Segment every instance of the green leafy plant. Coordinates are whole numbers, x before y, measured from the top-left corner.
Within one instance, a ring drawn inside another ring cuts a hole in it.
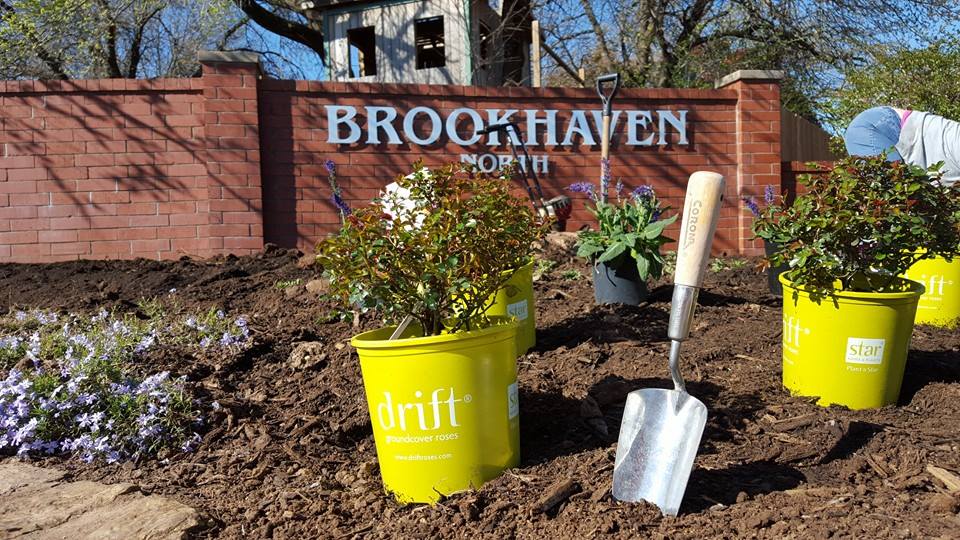
[[[805,175],[800,180],[808,189],[788,207],[783,201],[767,206],[753,224],[755,236],[776,244],[780,249],[762,264],[773,266],[787,265],[786,277],[797,286],[820,296],[839,290],[878,292],[896,290],[899,276],[918,260],[938,256],[949,259],[960,254],[960,187],[944,187],[940,182],[939,165],[927,170],[898,162],[889,163],[881,156],[868,158],[852,157],[838,161],[829,175]]]
[[[712,272],[720,272],[726,270],[733,270],[742,268],[746,266],[747,262],[743,259],[731,258],[732,259],[713,258],[710,263],[710,268]]]
[[[275,288],[279,290],[283,290],[300,285],[302,281],[300,277],[292,280],[278,280],[274,285]]]
[[[604,263],[616,267],[627,264],[636,264],[640,279],[645,280],[649,277],[656,279],[662,275],[664,263],[660,248],[671,240],[663,234],[664,229],[675,221],[677,216],[661,219],[664,209],[651,186],[640,186],[622,198],[623,185],[619,181],[615,187],[616,202],[603,202],[591,183],[577,183],[570,186],[569,190],[587,194],[589,201],[587,208],[598,221],[598,230],[585,230],[578,233],[578,256],[588,259],[595,264]],[[605,183],[601,181],[601,190],[605,189]]]
[[[577,270],[572,270],[566,270],[561,273],[561,278],[566,280],[575,281],[580,279],[584,276]]]
[[[377,309],[387,318],[395,321],[409,315],[418,320],[425,336],[467,330],[487,323],[483,315],[491,295],[501,287],[515,270],[530,260],[534,243],[546,233],[548,225],[538,219],[526,202],[512,194],[509,176],[498,178],[480,174],[466,164],[452,164],[431,171],[418,163],[413,173],[397,179],[398,189],[347,216],[340,232],[318,245],[318,262],[331,282],[330,292],[345,304]]]
[[[540,281],[544,276],[548,275],[557,264],[557,262],[549,259],[536,259],[535,266],[533,272],[533,281]]]

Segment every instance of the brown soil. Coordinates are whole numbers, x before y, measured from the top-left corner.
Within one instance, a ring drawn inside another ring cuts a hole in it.
[[[666,327],[671,287],[665,280],[652,288],[650,304],[641,308],[593,306],[591,279],[564,279],[563,271],[576,270],[589,277],[589,267],[554,249],[547,254],[561,263],[537,284],[538,345],[520,361],[522,465],[475,492],[458,494],[436,506],[398,506],[382,492],[358,364],[347,340],[358,331],[347,322],[327,321],[330,309],[304,288],[315,272],[297,266],[298,254],[270,248],[258,257],[168,262],[85,262],[48,265],[0,265],[0,295],[6,295],[5,305],[93,311],[104,305],[132,309],[139,298],[167,294],[172,287],[185,305],[205,308],[216,303],[234,314],[247,313],[255,333],[255,346],[237,357],[191,357],[174,350],[150,356],[149,364],[190,376],[199,397],[222,403],[198,452],[135,464],[91,465],[57,458],[38,461],[83,479],[138,483],[144,491],[171,496],[202,511],[207,521],[196,537],[241,538],[479,538],[589,538],[603,536],[626,538],[960,538],[960,498],[926,470],[929,465],[960,472],[960,330],[916,329],[899,405],[868,412],[822,407],[789,395],[780,385],[780,302],[766,293],[764,278],[745,268],[710,273],[702,293],[693,335],[684,346],[683,359],[689,392],[706,403],[710,416],[679,517],[662,517],[655,506],[617,503],[609,495],[615,444],[626,393],[641,387],[668,387]],[[308,360],[289,361],[292,349],[300,342],[322,342]],[[550,490],[565,492],[567,498],[543,514],[533,510]],[[299,279],[302,284],[280,290],[276,282]],[[378,322],[364,317],[360,328],[374,328]]]

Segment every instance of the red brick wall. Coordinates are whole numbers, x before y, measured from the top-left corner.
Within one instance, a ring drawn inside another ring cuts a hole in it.
[[[781,186],[782,192],[786,194],[790,202],[799,194],[805,192],[805,187],[799,183],[799,177],[804,175],[817,174],[827,174],[833,169],[833,162],[826,161],[810,162],[791,161],[781,163],[782,173],[782,181]]]
[[[175,258],[185,255],[205,256],[220,252],[247,252],[262,248],[262,221],[260,209],[259,135],[256,129],[256,64],[207,64],[203,78],[158,80],[109,80],[38,82],[32,81],[0,82],[0,261],[39,262],[85,258]],[[248,109],[253,128],[242,127],[239,134],[228,125],[237,120],[217,109],[239,107],[241,115]]]
[[[420,158],[430,165],[459,160],[460,153],[509,153],[508,147],[459,147],[443,138],[426,149],[406,144],[397,146],[335,145],[327,143],[325,104],[394,106],[401,114],[413,107],[427,104],[443,115],[456,108],[558,109],[558,136],[563,137],[572,109],[597,110],[599,101],[592,90],[353,84],[264,80],[251,56],[213,54],[202,58],[203,76],[191,79],[139,81],[0,82],[0,261],[36,262],[82,258],[171,258],[257,251],[267,242],[307,249],[338,227],[338,213],[330,201],[324,161],[331,158],[337,163],[342,190],[351,205],[363,204]],[[761,194],[765,185],[780,185],[779,136],[779,87],[769,80],[739,80],[719,90],[624,90],[615,99],[614,109],[687,110],[688,145],[678,145],[673,131],[666,146],[627,147],[622,118],[611,148],[613,175],[629,188],[650,183],[675,211],[680,210],[686,180],[694,170],[711,169],[727,176],[727,190],[714,250],[719,253],[757,254],[760,248],[749,241],[749,217],[741,210],[740,196]],[[599,175],[599,146],[529,148],[531,155],[549,155],[550,172],[540,177],[547,198],[564,192],[574,197],[574,212],[568,231],[590,223],[582,198],[565,190],[572,181],[596,181]]]

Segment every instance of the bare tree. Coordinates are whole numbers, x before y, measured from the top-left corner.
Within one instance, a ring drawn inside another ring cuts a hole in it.
[[[727,72],[741,68],[771,68],[788,70],[799,97],[816,98],[817,89],[827,88],[843,67],[856,62],[869,47],[880,43],[921,43],[934,38],[960,21],[960,3],[955,0],[539,0],[533,11],[540,18],[547,45],[551,48],[548,69],[551,83],[570,84],[579,81],[577,70],[582,67],[590,79],[598,73],[615,70],[622,72],[628,85],[657,87],[705,85]]]

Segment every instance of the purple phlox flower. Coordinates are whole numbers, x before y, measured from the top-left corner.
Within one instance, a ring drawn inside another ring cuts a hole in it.
[[[22,339],[17,336],[11,336],[9,337],[4,337],[0,338],[0,348],[7,349],[18,349],[22,342]]]
[[[106,453],[111,450],[107,436],[98,437],[94,442],[92,449],[100,453]]]
[[[633,190],[632,194],[635,199],[652,198],[655,194],[653,188],[649,185],[641,185]]]
[[[154,330],[149,334],[141,339],[140,341],[134,349],[135,353],[140,353],[148,349],[154,345],[156,338],[156,331]]]
[[[109,463],[114,463],[120,460],[121,459],[121,455],[119,452],[115,451],[111,451],[107,453],[106,458],[106,462]]]
[[[233,335],[228,332],[224,332],[219,342],[220,346],[226,347],[231,345],[235,343],[236,341]]]
[[[224,311],[219,309],[216,311],[216,315],[218,319],[222,319],[225,318],[226,315]]]
[[[236,320],[234,324],[238,327],[241,328],[246,328],[248,324],[248,323],[245,317],[241,316],[236,319]]]
[[[327,159],[325,163],[325,167],[329,174],[336,174],[336,166],[335,162],[331,159]]]
[[[17,321],[23,321],[27,319],[28,315],[25,311],[21,310],[17,310],[14,315],[14,316]]]
[[[75,420],[81,428],[89,428],[93,431],[96,431],[98,426],[94,416],[88,413],[84,413],[75,417]]]
[[[31,418],[28,422],[17,430],[13,437],[12,441],[14,445],[20,445],[28,440],[27,439],[32,437],[38,424],[37,418]]]
[[[140,383],[137,389],[137,394],[145,394],[153,392],[169,379],[169,372],[164,371],[159,373],[149,376]]]
[[[39,357],[41,345],[39,332],[35,332],[31,335],[28,348],[25,355],[32,361],[34,368],[39,368]]]
[[[221,409],[221,405],[216,401],[215,401],[211,403],[211,408],[216,411],[220,410]]]
[[[89,393],[84,393],[76,398],[76,402],[81,405],[86,405],[88,406],[93,404],[97,401],[97,397],[93,394]]]
[[[756,201],[751,197],[744,197],[743,201],[745,205],[751,212],[755,216],[761,216],[761,211]]]
[[[209,347],[212,343],[212,339],[208,336],[201,339],[200,344],[201,347],[205,348]]]
[[[190,452],[194,450],[198,446],[202,439],[198,433],[193,433],[193,436],[183,443],[181,449],[185,452]]]
[[[764,201],[768,206],[774,203],[776,195],[775,188],[773,185],[767,185],[764,190]]]
[[[37,310],[35,314],[35,319],[43,325],[45,325],[57,322],[58,318],[57,314],[53,312],[46,312]]]
[[[76,394],[79,388],[79,384],[85,380],[86,376],[82,374],[78,374],[70,379],[67,383],[66,386],[68,393],[72,394]]]
[[[186,319],[185,324],[187,327],[192,328],[196,328],[197,326],[197,320],[193,317],[191,316]]]

